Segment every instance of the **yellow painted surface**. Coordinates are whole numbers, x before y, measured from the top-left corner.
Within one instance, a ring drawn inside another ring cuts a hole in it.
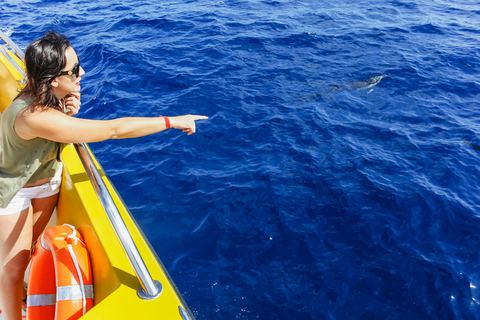
[[[13,100],[20,91],[20,87],[18,81],[22,78],[16,69],[12,66],[4,56],[0,54],[0,86],[1,84],[0,93],[0,112],[2,112]]]
[[[92,156],[108,188],[153,279],[160,282],[163,287],[162,294],[154,300],[146,301],[139,298],[137,294],[140,284],[101,205],[73,146],[69,145],[64,150],[62,156],[65,167],[57,211],[57,224],[67,223],[75,226],[84,238],[91,257],[94,279],[95,306],[81,319],[164,319],[169,320],[182,319],[179,310],[179,305],[188,310],[165,269],[125,206],[115,189],[104,175],[103,170]],[[10,103],[19,91],[18,76],[5,59],[0,54],[0,111],[4,110]]]
[[[142,257],[154,280],[159,281],[163,287],[163,291],[159,298],[152,301],[144,301],[138,298],[137,291],[140,285],[129,262],[122,249],[121,245],[117,239],[108,219],[97,198],[73,146],[69,145],[63,152],[63,159],[66,167],[57,212],[57,220],[59,224],[64,223],[74,224],[83,236],[90,253],[94,273],[95,307],[82,318],[89,319],[102,319],[107,316],[114,316],[120,319],[128,319],[134,316],[142,315],[148,318],[163,319],[181,319],[178,306],[183,304],[157,258],[118,195],[107,178],[103,174],[103,169],[98,168],[133,238]]]

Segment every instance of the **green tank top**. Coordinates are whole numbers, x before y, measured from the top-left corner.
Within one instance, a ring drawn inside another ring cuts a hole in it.
[[[0,150],[0,207],[5,208],[18,191],[26,184],[34,183],[39,180],[50,178],[54,177],[55,173],[61,165],[58,159],[65,144],[52,141],[41,138],[37,138],[30,140],[22,140],[16,133],[14,129],[14,122],[19,112],[30,105],[33,101],[33,99],[28,100],[18,100],[11,103],[1,117],[0,132],[0,145],[2,150]]]

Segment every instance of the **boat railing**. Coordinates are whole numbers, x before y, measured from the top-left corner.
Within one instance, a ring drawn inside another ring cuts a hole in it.
[[[101,203],[130,262],[139,281],[141,286],[138,290],[138,295],[145,300],[151,300],[157,298],[162,293],[162,286],[160,282],[153,280],[137,248],[115,203],[89,153],[85,144],[82,143],[78,144],[74,144],[76,150],[81,160],[91,183]]]
[[[22,67],[13,59],[11,55],[7,53],[7,51],[4,46],[0,46],[0,52],[8,61],[19,73],[23,78],[20,84],[24,84],[25,82],[26,74]],[[22,50],[3,32],[0,31],[0,36],[6,43],[22,61],[24,61],[24,54]]]

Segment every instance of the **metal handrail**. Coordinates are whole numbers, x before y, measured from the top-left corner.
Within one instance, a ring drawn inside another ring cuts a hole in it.
[[[16,53],[23,61],[25,57],[24,55],[24,52],[8,37],[4,32],[0,31],[0,37],[4,39],[4,40]]]
[[[153,280],[134,242],[126,226],[124,221],[115,204],[111,196],[84,143],[74,144],[76,150],[80,158],[92,185],[103,207],[128,258],[141,285],[138,290],[138,294],[142,299],[149,300],[157,298],[162,292],[162,286],[160,282]]]
[[[5,57],[8,61],[20,74],[24,79],[22,80],[25,81],[26,75],[26,74],[22,67],[8,54],[6,49],[2,46],[0,46],[0,53],[5,56]],[[24,53],[7,35],[0,31],[0,36],[15,52],[18,57],[23,61],[24,61]]]
[[[23,80],[25,79],[26,75],[25,71],[21,68],[15,60],[8,54],[7,50],[5,50],[3,46],[0,46],[0,52],[7,60],[19,73],[22,76]]]

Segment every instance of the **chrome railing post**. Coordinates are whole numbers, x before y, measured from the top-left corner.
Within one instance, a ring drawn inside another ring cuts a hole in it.
[[[80,158],[88,176],[99,199],[128,258],[141,285],[138,291],[138,295],[145,300],[151,300],[156,298],[162,293],[162,286],[160,282],[153,280],[134,242],[126,226],[124,221],[113,200],[106,186],[89,153],[84,143],[79,144],[74,144],[76,150]]]

